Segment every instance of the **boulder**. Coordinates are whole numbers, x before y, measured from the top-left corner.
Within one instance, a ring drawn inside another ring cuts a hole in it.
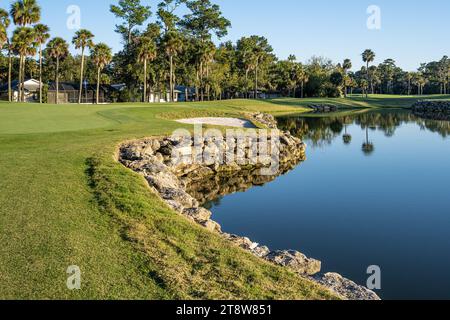
[[[204,208],[200,207],[192,207],[194,208],[183,209],[183,214],[194,219],[196,221],[200,222],[204,222],[210,220],[212,213],[208,210]]]
[[[221,226],[216,222],[212,220],[208,220],[201,223],[201,225],[207,229],[212,232],[221,232]]]
[[[258,257],[263,258],[270,254],[270,249],[268,247],[264,246],[258,246],[252,250],[252,253]]]
[[[314,259],[308,258],[303,254],[297,251],[290,250],[286,251],[275,251],[270,253],[265,257],[267,260],[279,265],[287,267],[296,272],[302,275],[315,275],[321,271],[321,262]]]
[[[175,211],[182,214],[185,209],[180,203],[174,200],[165,200],[165,201],[169,206],[171,208]]]
[[[336,273],[325,273],[327,274],[317,276],[312,279],[335,293],[344,299],[351,300],[381,300],[377,294],[363,286],[358,285],[352,281],[347,279]]]
[[[172,189],[179,189],[180,187],[180,183],[178,178],[173,174],[169,172],[165,171],[146,176],[146,178],[150,185],[154,187],[160,192],[165,189],[167,188]]]
[[[165,200],[173,200],[181,204],[182,206],[190,208],[191,207],[195,207],[199,205],[198,201],[196,200],[190,195],[183,190],[178,188],[161,188],[160,193],[161,197]]]

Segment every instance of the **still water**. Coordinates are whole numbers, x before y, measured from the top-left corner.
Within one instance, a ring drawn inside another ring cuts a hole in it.
[[[225,232],[246,236],[273,249],[296,249],[323,262],[323,272],[337,272],[365,286],[368,277],[366,273],[368,266],[377,265],[382,269],[382,290],[376,292],[384,299],[450,299],[450,122],[418,119],[406,111],[390,112],[360,112],[355,114],[320,116],[308,116],[278,119],[280,127],[289,130],[308,144],[307,159],[292,171],[261,187],[254,187],[247,191],[226,196],[210,204],[215,220],[221,224]]]

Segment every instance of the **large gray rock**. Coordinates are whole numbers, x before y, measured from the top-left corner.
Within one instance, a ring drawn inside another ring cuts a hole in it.
[[[216,232],[220,233],[221,231],[221,226],[216,222],[212,220],[208,220],[203,222],[200,224],[208,230],[212,232]]]
[[[198,201],[196,200],[191,196],[183,190],[179,188],[162,188],[160,190],[159,189],[161,197],[165,200],[170,200],[175,201],[182,205],[182,206],[186,208],[198,207],[199,205]]]
[[[287,267],[296,272],[302,275],[315,275],[321,271],[321,262],[314,259],[308,258],[303,254],[297,251],[289,250],[287,251],[275,251],[268,254],[265,259],[279,265]]]
[[[210,220],[210,219],[212,215],[211,211],[208,210],[201,207],[194,207],[192,208],[184,209],[183,214],[194,219],[195,221],[200,222],[204,222]]]
[[[317,276],[312,278],[317,282],[335,293],[344,299],[351,300],[381,300],[377,294],[363,286],[358,285],[352,281],[347,279],[336,273],[325,273],[327,274]]]
[[[179,189],[180,187],[180,182],[178,178],[173,174],[169,172],[165,171],[154,174],[146,176],[146,178],[150,185],[154,187],[160,192],[165,189],[168,188],[175,189]]]

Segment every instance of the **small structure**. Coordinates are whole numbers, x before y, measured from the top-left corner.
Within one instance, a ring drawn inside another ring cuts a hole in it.
[[[62,82],[64,83],[59,83],[59,92],[58,103],[79,103],[79,84],[70,83],[66,83]],[[99,99],[98,103],[109,103],[113,102],[113,93],[121,90],[121,87],[116,87],[109,85],[100,85],[99,95]],[[81,103],[86,104],[95,104],[97,95],[97,88],[96,84],[84,84],[83,89]],[[47,98],[48,103],[56,104],[56,83],[51,83],[49,86]]]
[[[148,102],[153,103],[163,103],[170,102],[170,90],[165,91],[167,92],[150,92]],[[182,91],[175,89],[174,94],[174,102],[178,102],[179,100],[179,95],[182,93],[180,92]]]
[[[195,101],[196,96],[196,92],[195,88],[186,86],[184,86],[178,85],[180,86],[176,86],[176,90],[179,92],[178,101],[186,102],[191,101]]]
[[[39,99],[39,92],[40,82],[35,79],[29,79],[24,81],[23,86],[25,91],[24,95],[25,99],[24,98],[25,102],[37,102]],[[19,88],[20,84],[18,80],[11,81],[12,100],[16,102],[19,100]],[[9,87],[8,83],[0,85],[0,100],[8,100],[8,93]]]

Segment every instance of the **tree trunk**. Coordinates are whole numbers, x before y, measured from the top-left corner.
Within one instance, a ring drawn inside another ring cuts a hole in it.
[[[255,84],[254,99],[257,99],[258,83],[258,63],[255,68]]]
[[[85,48],[83,46],[82,49],[81,63],[80,74],[80,79],[79,96],[78,103],[81,104],[82,100],[83,83],[84,71],[84,52]]]
[[[20,83],[21,91],[21,101],[24,102],[25,102],[25,90],[24,86],[25,80],[26,74],[25,76],[26,66],[26,56],[23,57],[22,72],[22,79]]]
[[[8,58],[9,60],[8,65],[9,63],[8,70],[8,96],[9,102],[12,102],[12,55],[10,46],[7,47],[9,47],[8,52]]]
[[[19,74],[18,85],[18,89],[17,102],[21,102],[21,89],[22,71],[22,65],[23,61],[22,59],[22,55],[20,55],[19,62]]]
[[[144,59],[144,80],[143,97],[143,102],[146,103],[148,102],[147,95],[147,59]]]
[[[245,98],[248,99],[249,97],[248,88],[247,83],[248,85],[248,78],[249,70],[247,67],[245,75]]]
[[[173,76],[173,57],[174,56],[170,55],[170,102],[174,102],[174,93]]]
[[[101,69],[102,68],[98,67],[97,78],[97,83],[96,100],[96,104],[99,104],[99,98],[100,82],[100,77]]]
[[[40,104],[44,103],[43,102],[42,96],[43,92],[42,87],[42,45],[40,45],[39,50],[39,96]]]
[[[368,85],[370,85],[370,79],[369,66],[369,62],[367,62],[367,77]],[[368,98],[368,89],[366,92],[366,98]]]
[[[56,104],[59,104],[59,57],[57,57],[57,61],[56,74]]]

